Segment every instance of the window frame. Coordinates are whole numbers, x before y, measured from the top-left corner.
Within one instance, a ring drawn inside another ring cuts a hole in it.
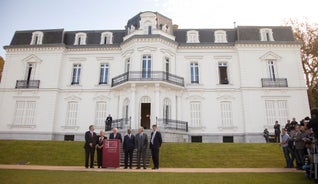
[[[83,32],[79,32],[81,33],[77,33],[75,34],[74,45],[86,45],[86,42],[87,34]]]
[[[101,33],[101,39],[100,44],[103,45],[113,44],[113,33],[111,32],[105,32]]]
[[[79,85],[80,83],[81,72],[82,68],[82,64],[80,63],[74,63],[72,66],[72,74],[71,85]]]
[[[187,31],[187,43],[200,43],[199,38],[199,31],[193,30],[189,30],[191,31]]]
[[[200,79],[199,72],[199,66],[198,62],[191,62],[190,65],[190,83],[193,84],[199,84],[199,77]]]
[[[36,31],[32,33],[32,38],[30,44],[31,45],[41,45],[43,41],[43,32],[41,31]]]
[[[229,42],[227,40],[227,36],[226,31],[222,30],[218,30],[214,32],[214,40],[215,38],[214,42],[217,43],[225,43]]]
[[[219,84],[225,85],[223,84],[229,84],[228,68],[228,63],[226,62],[218,62],[218,66],[219,80]],[[226,77],[223,79],[222,75],[221,68],[225,68],[225,73]]]
[[[99,80],[99,84],[108,84],[109,76],[109,64],[107,63],[101,63],[100,66],[100,73]]]
[[[259,40],[264,41],[275,41],[273,36],[273,32],[272,29],[268,28],[263,28],[261,29],[260,30],[260,35],[261,39]]]

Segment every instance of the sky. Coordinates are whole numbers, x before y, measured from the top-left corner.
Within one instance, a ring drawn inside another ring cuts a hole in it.
[[[306,21],[313,23],[318,23],[317,6],[318,0],[296,0],[292,1],[282,0],[0,0],[0,56],[5,58],[5,53],[3,46],[9,45],[15,32],[19,30],[31,30],[58,29],[62,28],[66,31],[89,30],[113,30],[124,29],[128,20],[137,14],[144,11],[151,11],[158,12],[173,20],[173,24],[178,24],[180,28],[233,28],[235,21],[237,26],[278,26],[283,25],[290,19],[294,19]]]

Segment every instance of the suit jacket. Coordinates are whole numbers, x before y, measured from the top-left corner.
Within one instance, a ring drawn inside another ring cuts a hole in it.
[[[140,138],[140,134],[138,133],[135,138],[136,142],[135,143],[137,150],[146,150],[148,146],[148,138],[147,134],[143,133],[142,134],[142,138]]]
[[[107,140],[107,138],[105,135],[101,141],[100,138],[102,136],[97,136],[96,144],[99,146],[102,146],[103,145],[103,141],[106,140]]]
[[[124,150],[133,149],[135,148],[135,136],[131,134],[131,137],[128,136],[130,135],[125,135],[124,137],[123,148]]]
[[[305,133],[301,132],[298,132],[297,134],[297,131],[293,138],[295,143],[295,148],[298,149],[304,149],[305,147],[305,141],[304,143],[303,138],[305,138]]]
[[[154,132],[151,133],[150,144],[150,148],[153,149],[159,149],[161,147],[162,141],[162,137],[160,132],[158,131],[157,131],[154,138],[153,143],[153,145],[151,142]]]
[[[114,133],[111,133],[109,137],[109,139],[119,139],[121,143],[122,141],[122,137],[120,133],[117,133],[115,138],[114,136]]]
[[[110,116],[109,115],[106,119],[106,125],[111,125],[112,121],[112,117]]]
[[[85,134],[85,143],[84,147],[85,149],[90,148],[89,144],[91,143],[93,144],[93,148],[95,148],[97,141],[97,135],[94,131],[93,134],[93,136],[90,131],[87,131]]]

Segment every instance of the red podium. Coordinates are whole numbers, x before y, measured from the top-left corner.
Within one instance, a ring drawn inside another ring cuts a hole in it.
[[[116,168],[120,167],[120,140],[114,139],[110,140],[104,140],[103,145],[103,149],[102,166],[104,168]]]

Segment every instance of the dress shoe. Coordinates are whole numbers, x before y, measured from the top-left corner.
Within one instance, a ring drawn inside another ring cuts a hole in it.
[[[140,169],[140,167],[135,168],[138,169]]]
[[[89,168],[95,168],[93,166]]]
[[[129,167],[124,167],[124,169],[127,169]]]
[[[148,169],[145,167],[143,167],[143,169]]]

